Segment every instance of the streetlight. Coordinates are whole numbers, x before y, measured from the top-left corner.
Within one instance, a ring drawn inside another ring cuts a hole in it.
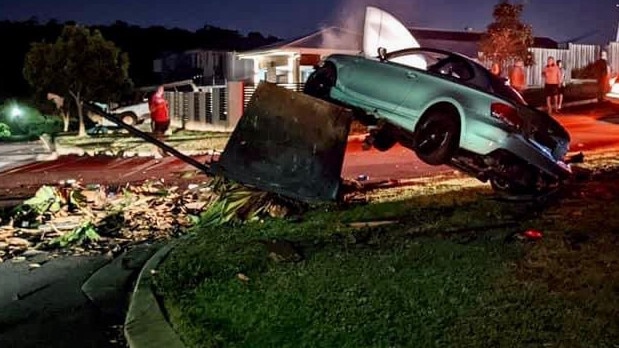
[[[23,111],[19,106],[15,105],[11,108],[10,112],[10,116],[13,118],[20,117],[23,115]]]

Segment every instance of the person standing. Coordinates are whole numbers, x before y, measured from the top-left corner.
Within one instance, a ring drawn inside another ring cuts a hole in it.
[[[526,85],[526,78],[524,66],[524,63],[522,59],[517,59],[512,68],[510,72],[509,77],[510,85],[520,93],[525,89]]]
[[[562,60],[557,60],[557,66],[559,69],[560,73],[560,77],[558,91],[558,97],[557,112],[561,112],[564,97],[564,93],[566,84],[565,77],[566,77],[565,70]]]
[[[606,93],[608,93],[610,85],[609,84],[610,70],[610,66],[607,61],[607,52],[602,51],[598,60],[594,62],[594,67],[595,75],[597,82],[597,94],[598,102],[604,102]]]
[[[500,76],[501,74],[501,68],[499,64],[495,62],[493,62],[490,69],[491,73],[497,76]]]
[[[169,127],[170,123],[168,104],[167,100],[164,97],[164,90],[163,86],[159,86],[156,91],[151,97],[149,101],[149,107],[151,118],[151,125],[153,134],[157,139],[161,140],[164,138],[165,134]],[[156,147],[155,158],[160,158],[166,155],[166,152],[157,146]]]
[[[152,96],[149,101],[149,108],[151,116],[151,125],[153,133],[158,137],[163,136],[168,129],[170,124],[169,112],[168,108],[168,104],[164,96],[164,90],[163,86],[159,86],[156,91]]]
[[[555,62],[554,57],[550,56],[547,60],[547,66],[543,69],[542,74],[545,82],[544,87],[544,94],[546,98],[547,110],[549,114],[553,112],[553,104],[556,110],[558,99],[558,92],[560,80],[560,71]]]

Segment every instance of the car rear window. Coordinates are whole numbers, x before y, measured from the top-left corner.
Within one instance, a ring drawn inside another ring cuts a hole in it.
[[[493,92],[511,101],[519,104],[526,105],[527,103],[523,98],[516,90],[511,87],[509,83],[506,79],[491,75],[490,79]]]

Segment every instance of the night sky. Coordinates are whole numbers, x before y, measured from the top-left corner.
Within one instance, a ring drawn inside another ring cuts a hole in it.
[[[251,30],[284,38],[291,38],[306,34],[327,25],[353,27],[360,24],[360,15],[367,4],[378,6],[390,12],[409,26],[460,30],[469,27],[482,32],[491,20],[491,10],[498,0],[201,0],[98,0],[93,1],[75,0],[1,0],[0,5],[0,19],[25,20],[35,16],[42,22],[53,18],[62,22],[72,20],[86,24],[109,24],[118,20],[142,26],[161,25],[195,30],[206,24],[240,31],[243,35]],[[586,36],[578,42],[599,44],[614,40],[619,16],[618,0],[521,0],[526,3],[524,21],[532,25],[535,36],[548,36],[560,42]]]

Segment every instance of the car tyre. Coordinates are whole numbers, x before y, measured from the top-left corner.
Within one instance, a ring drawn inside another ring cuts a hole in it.
[[[448,163],[458,149],[460,128],[458,120],[454,115],[447,113],[442,113],[437,111],[424,116],[417,125],[414,137],[415,151],[416,155],[424,162],[431,165],[439,165]]]
[[[120,115],[120,120],[125,123],[129,125],[136,125],[137,123],[137,117],[132,113],[123,113],[121,114]]]
[[[373,144],[372,142],[373,147],[382,152],[388,151],[390,149],[395,145],[397,141],[394,136],[393,136],[386,131],[382,130],[377,132],[373,137]]]
[[[330,99],[330,92],[332,87],[335,86],[337,75],[335,66],[331,63],[327,62],[322,66],[317,68],[309,77],[304,86],[304,93],[311,96],[321,99],[326,100]]]

